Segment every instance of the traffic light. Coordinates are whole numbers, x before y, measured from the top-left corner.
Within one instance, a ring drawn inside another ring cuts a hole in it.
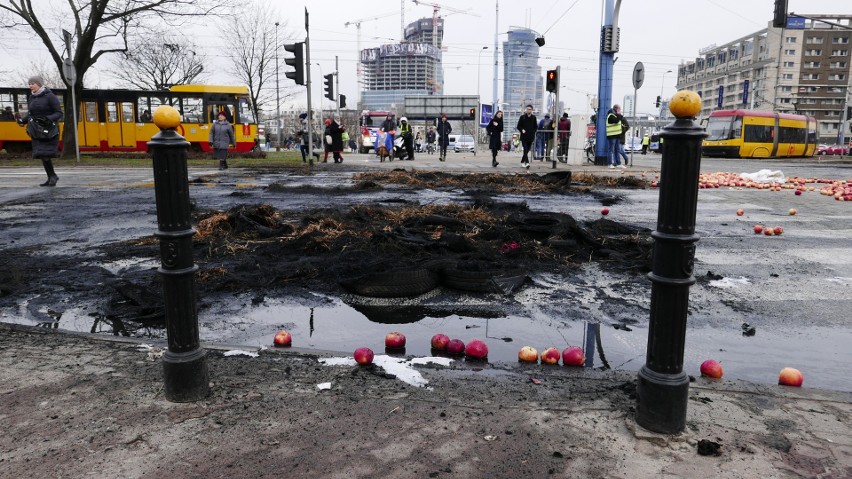
[[[303,42],[300,42],[292,44],[285,44],[284,47],[285,50],[294,54],[294,58],[286,58],[284,63],[294,67],[295,71],[291,72],[286,72],[285,76],[290,79],[294,80],[297,85],[305,85],[305,79],[304,70],[305,64],[303,54]]]
[[[324,76],[325,86],[325,97],[330,100],[334,101],[334,74],[333,73]]]
[[[341,108],[345,108],[346,106],[346,96],[342,94],[340,94],[338,98],[339,98],[339,107]]]
[[[476,119],[475,108],[470,108],[469,113],[469,115],[471,119]]]
[[[556,92],[558,89],[558,78],[556,70],[548,70],[546,74],[546,90],[549,92]]]
[[[661,104],[661,96],[657,96],[655,104],[656,107],[659,108]]]
[[[609,25],[602,27],[601,51],[607,53],[614,53],[618,52],[619,48],[620,28]]]
[[[773,27],[779,28],[783,28],[786,26],[787,14],[787,8],[788,0],[775,0],[774,12],[773,19]]]

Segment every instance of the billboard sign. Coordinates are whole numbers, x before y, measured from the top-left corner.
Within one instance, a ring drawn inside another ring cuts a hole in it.
[[[746,104],[748,103],[749,91],[749,81],[747,78],[745,81],[744,79],[743,92],[742,103]]]
[[[480,104],[480,127],[486,127],[491,120],[493,115],[493,106],[489,104]]]
[[[724,85],[719,85],[717,104],[717,108],[722,108],[723,101],[724,97]]]

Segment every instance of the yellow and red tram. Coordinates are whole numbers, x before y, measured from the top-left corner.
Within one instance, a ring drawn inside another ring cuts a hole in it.
[[[210,125],[222,110],[234,126],[236,142],[234,151],[245,152],[254,149],[258,140],[258,129],[248,90],[246,86],[176,85],[167,90],[155,91],[115,89],[84,89],[78,105],[78,140],[81,151],[103,151],[124,152],[147,151],[147,143],[159,130],[152,121],[152,113],[159,105],[171,105],[181,113],[181,122],[178,131],[198,151],[211,151],[208,142]],[[29,89],[0,87],[0,149],[5,149],[9,152],[23,152],[31,150],[30,140],[24,129],[17,125],[15,119],[26,114]],[[64,111],[71,102],[70,93],[64,89],[54,89]],[[64,129],[64,122],[60,122],[60,129]]]

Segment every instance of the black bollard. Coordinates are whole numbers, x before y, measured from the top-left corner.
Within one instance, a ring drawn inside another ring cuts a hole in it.
[[[158,230],[156,234],[160,241],[161,266],[158,271],[162,278],[163,284],[168,347],[163,356],[163,365],[166,400],[175,402],[191,402],[205,398],[209,392],[209,379],[205,352],[200,346],[194,277],[198,267],[193,263],[192,248],[192,236],[196,233],[190,223],[190,203],[186,151],[190,144],[175,129],[179,117],[176,112],[154,112],[154,121],[161,130],[147,144],[153,156],[153,163]]]
[[[689,380],[683,369],[683,363],[688,306],[689,287],[696,282],[693,275],[695,244],[699,238],[695,231],[701,149],[702,140],[708,135],[690,118],[700,109],[700,98],[695,111],[687,118],[679,118],[664,128],[661,135],[665,140],[665,148],[662,156],[657,229],[651,234],[654,239],[652,272],[648,275],[652,283],[650,318],[646,362],[639,372],[637,386],[638,404],[636,420],[640,426],[654,432],[669,434],[683,432],[686,421]],[[678,92],[696,95],[690,92]]]

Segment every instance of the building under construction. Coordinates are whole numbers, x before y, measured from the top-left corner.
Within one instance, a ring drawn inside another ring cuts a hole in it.
[[[443,19],[423,18],[409,24],[404,30],[404,41],[398,44],[388,44],[378,47],[361,50],[360,55],[361,69],[362,101],[361,108],[373,110],[392,110],[403,107],[405,96],[430,94],[439,95],[443,93],[443,70],[441,64],[441,52],[443,33]]]

